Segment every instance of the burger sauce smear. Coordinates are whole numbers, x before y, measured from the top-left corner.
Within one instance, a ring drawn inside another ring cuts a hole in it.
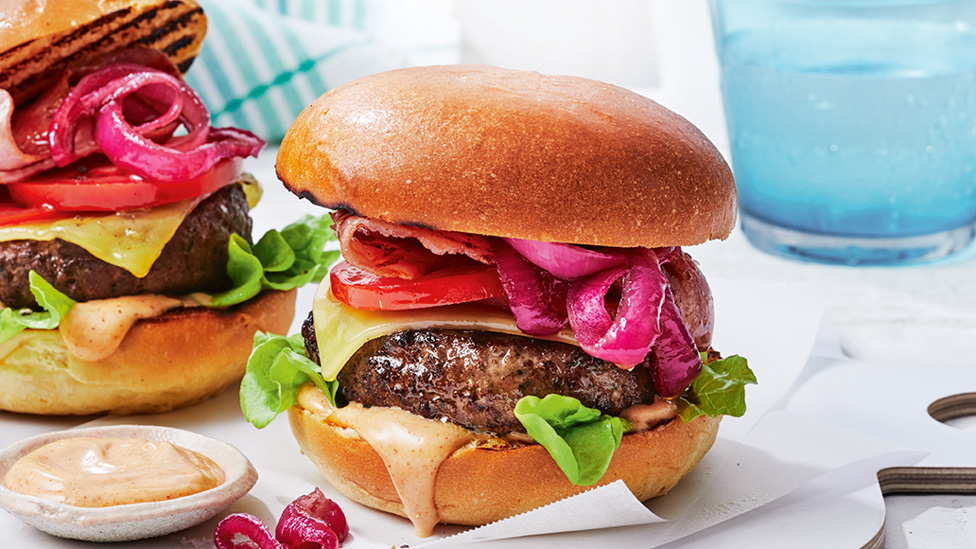
[[[81,360],[96,361],[108,357],[117,349],[133,325],[139,320],[152,318],[174,309],[199,305],[196,296],[177,298],[153,294],[146,294],[91,301],[76,304],[60,323],[59,330],[69,351]]]
[[[455,451],[475,438],[471,432],[456,425],[430,420],[397,408],[385,407],[364,407],[354,402],[342,408],[334,409],[321,392],[313,387],[306,387],[297,395],[301,407],[317,413],[323,413],[337,422],[353,429],[371,445],[384,462],[403,505],[405,513],[414,525],[417,537],[429,537],[440,518],[435,503],[435,482],[440,465]]]
[[[210,459],[196,452],[162,441],[131,439],[78,437],[54,441],[31,452],[20,459],[9,469],[3,480],[4,486],[13,491],[79,507],[104,507],[175,499],[207,490],[223,483],[225,475],[222,469]]]

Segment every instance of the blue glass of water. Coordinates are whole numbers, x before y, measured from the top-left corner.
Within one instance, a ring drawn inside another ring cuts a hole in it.
[[[929,261],[965,249],[976,236],[976,0],[710,0],[733,167],[739,191],[741,227],[750,241],[764,251],[822,262],[858,265],[902,264]]]

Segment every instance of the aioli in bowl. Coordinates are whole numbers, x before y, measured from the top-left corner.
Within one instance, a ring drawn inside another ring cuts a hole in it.
[[[49,534],[65,538],[99,542],[127,541],[161,536],[197,525],[209,519],[246,494],[257,482],[257,473],[248,459],[236,448],[222,441],[189,431],[159,426],[133,425],[111,425],[64,430],[31,437],[0,451],[0,505],[25,522]],[[225,479],[216,487],[170,499],[97,507],[77,506],[11,490],[4,481],[8,472],[21,458],[50,443],[73,438],[143,439],[154,442],[166,442],[200,454],[212,460],[223,472]]]
[[[78,437],[58,440],[44,445],[22,457],[8,470],[3,479],[4,485],[13,491],[79,507],[103,507],[169,500],[194,494],[219,486],[225,479],[224,471],[211,459],[197,452],[163,441],[151,441],[139,438]]]

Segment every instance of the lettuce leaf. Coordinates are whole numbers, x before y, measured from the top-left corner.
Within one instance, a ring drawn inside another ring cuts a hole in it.
[[[331,229],[332,219],[326,215],[321,217],[307,216],[289,225],[281,231],[270,230],[252,247],[239,235],[232,235],[228,247],[229,254],[226,272],[233,282],[233,288],[213,296],[210,307],[227,307],[249,300],[265,289],[286,290],[321,281],[328,272],[330,266],[339,256],[338,250],[325,251],[327,242],[335,240],[335,234]]]
[[[306,382],[312,382],[325,394],[331,403],[335,406],[335,395],[339,385],[336,381],[328,382],[323,379],[320,367],[304,355],[304,340],[301,334],[286,336],[256,332],[254,339],[254,344],[240,387],[240,404],[246,420],[259,428],[267,426],[278,415],[294,405],[299,388]]]
[[[748,366],[747,360],[742,356],[734,355],[723,359],[703,364],[702,372],[682,397],[677,400],[678,415],[684,422],[688,422],[701,415],[716,417],[723,415],[740,417],[746,412],[745,395],[745,384],[757,384],[757,378]]]
[[[30,290],[43,311],[37,312],[27,309],[20,309],[4,308],[0,314],[0,342],[6,341],[26,328],[49,330],[57,328],[61,320],[70,310],[77,303],[56,289],[33,270],[28,275]]]
[[[527,396],[520,399],[515,406],[515,415],[533,439],[545,448],[570,481],[577,485],[584,486],[592,485],[602,478],[608,467],[614,451],[619,447],[623,433],[630,426],[624,419],[602,414],[599,410],[583,406],[577,398],[550,394],[541,399],[534,396]]]
[[[581,486],[588,486],[598,481],[605,473],[614,452],[619,446],[623,432],[630,428],[625,419],[600,414],[599,410],[585,407],[575,398],[551,394],[542,399],[533,396],[523,397],[516,405],[514,413],[532,438],[546,449],[570,481]],[[758,383],[755,375],[749,368],[745,358],[736,355],[704,365],[700,375],[677,401],[678,414],[682,421],[688,422],[701,415],[716,417],[722,415],[741,417],[745,412],[745,385]]]

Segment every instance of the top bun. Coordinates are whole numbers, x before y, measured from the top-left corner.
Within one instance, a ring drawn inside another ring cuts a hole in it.
[[[278,176],[291,191],[328,208],[343,208],[357,214],[395,223],[494,236],[616,247],[691,245],[728,236],[735,224],[736,190],[730,168],[710,141],[687,120],[647,98],[614,85],[578,77],[556,76],[484,66],[453,65],[402,69],[371,75],[331,90],[306,108],[292,125],[281,144],[276,165]]]
[[[47,1],[26,0],[0,2],[0,20],[4,23],[0,35],[0,86],[11,94],[17,104],[32,98],[45,88],[50,81],[68,68],[79,65],[106,53],[131,47],[145,47],[160,50],[170,57],[184,73],[200,50],[207,26],[205,15],[195,0],[75,0]]]

